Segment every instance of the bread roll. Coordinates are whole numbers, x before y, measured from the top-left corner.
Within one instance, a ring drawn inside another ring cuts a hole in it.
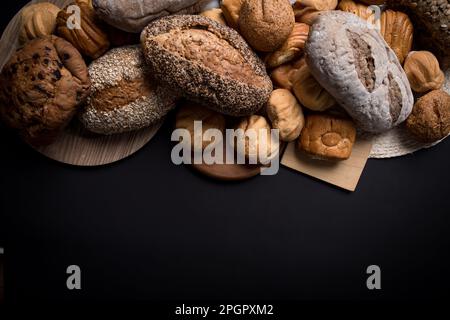
[[[446,137],[450,134],[450,95],[441,90],[434,90],[420,98],[416,103],[411,114],[406,122],[407,129],[415,136],[417,140],[427,143],[432,143],[440,140]]]
[[[350,157],[356,138],[356,130],[353,121],[329,114],[311,114],[307,116],[305,126],[302,131],[300,139],[298,141],[298,147],[315,158],[326,160],[345,160]]]
[[[195,103],[189,102],[185,102],[178,110],[176,116],[176,123],[175,125],[177,129],[185,129],[189,131],[191,136],[191,144],[192,150],[196,150],[196,141],[201,141],[201,148],[203,149],[210,145],[212,141],[203,141],[205,132],[210,129],[216,129],[225,132],[226,126],[226,121],[225,116]],[[202,121],[202,130],[199,132],[195,132],[195,121]],[[214,141],[214,143],[218,143],[221,141]]]
[[[264,52],[272,52],[279,48],[287,39],[293,30],[295,19],[294,12],[289,0],[244,0],[240,11],[239,20],[239,28],[240,32],[243,36],[254,49]]]

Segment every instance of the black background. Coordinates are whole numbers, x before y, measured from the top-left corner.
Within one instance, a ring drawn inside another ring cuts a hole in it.
[[[157,136],[137,154],[114,165],[89,169],[62,165],[45,158],[21,142],[14,134],[0,129],[1,156],[0,160],[1,236],[6,252],[6,302],[39,301],[145,300],[160,301],[210,299],[218,300],[261,299],[272,302],[288,300],[369,300],[440,299],[448,297],[450,262],[449,180],[450,139],[433,148],[402,158],[386,160],[369,160],[356,192],[348,193],[284,168],[274,177],[260,177],[240,183],[219,183],[203,177],[186,167],[172,165],[170,136],[173,120],[169,119]],[[380,265],[382,272],[382,291],[369,291],[366,287],[366,267],[372,264]],[[73,263],[82,268],[82,291],[66,290],[66,268]],[[2,3],[1,30],[26,1]]]

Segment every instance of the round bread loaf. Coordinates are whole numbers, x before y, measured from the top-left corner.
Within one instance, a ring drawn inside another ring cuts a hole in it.
[[[272,52],[279,48],[288,38],[294,27],[295,19],[294,12],[290,3],[288,0],[244,0],[240,11],[239,22],[239,29],[242,35],[254,49],[264,52]]]
[[[60,131],[68,124],[77,111],[79,106],[85,99],[89,91],[90,83],[86,65],[79,52],[68,42],[56,36],[48,36],[30,41],[15,53],[3,68],[0,77],[0,116],[7,125],[18,130],[26,141],[35,146],[51,144],[55,139]]]
[[[169,90],[156,84],[152,78],[143,58],[142,51],[138,45],[112,49],[100,58],[91,63],[89,70],[92,83],[91,92],[87,99],[85,109],[80,113],[79,118],[86,128],[93,132],[106,135],[134,131],[154,124],[167,114],[175,105],[175,95]]]
[[[420,141],[427,143],[432,143],[445,138],[450,134],[450,95],[442,90],[434,90],[418,99],[409,118],[407,119],[406,124],[407,129]]]
[[[386,131],[406,120],[412,109],[414,100],[408,79],[395,54],[389,47],[380,34],[365,21],[351,13],[336,11],[329,11],[320,15],[311,29],[310,35],[305,47],[307,63],[313,76],[337,101],[352,117],[363,130],[376,133]]]
[[[205,17],[189,15],[179,15],[163,18],[152,23],[142,32],[141,39],[147,61],[155,77],[160,81],[183,95],[190,100],[204,105],[224,114],[235,116],[244,116],[253,114],[257,111],[266,103],[273,88],[272,83],[261,60],[255,54],[241,36],[234,30]]]

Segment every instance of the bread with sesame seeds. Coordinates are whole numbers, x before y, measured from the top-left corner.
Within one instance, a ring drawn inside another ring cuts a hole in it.
[[[145,28],[141,35],[141,40],[147,62],[155,77],[159,81],[179,92],[185,97],[221,113],[233,116],[247,116],[255,113],[267,102],[273,87],[264,65],[240,35],[234,30],[206,17],[189,15],[177,15],[163,18],[152,23]]]
[[[38,38],[29,42],[22,48],[15,52],[3,68],[0,77],[0,116],[5,124],[14,129],[18,130],[26,141],[35,146],[51,144],[71,120],[89,93],[90,83],[87,67],[79,52],[68,42],[61,38],[54,36],[47,36],[42,38]]]
[[[128,132],[141,129],[157,123],[175,106],[176,96],[173,92],[161,86],[157,85],[147,67],[140,46],[127,46],[110,50],[103,56],[91,63],[89,70],[92,83],[91,92],[87,99],[84,110],[79,115],[79,119],[88,130],[95,133],[107,135]]]

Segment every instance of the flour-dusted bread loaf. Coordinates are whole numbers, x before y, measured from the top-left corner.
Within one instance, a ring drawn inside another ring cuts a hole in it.
[[[78,110],[89,92],[90,82],[86,65],[79,52],[68,42],[61,38],[54,36],[47,36],[42,38],[38,38],[29,42],[15,53],[3,68],[0,77],[0,115],[2,119],[8,126],[17,130],[28,143],[38,146],[51,144],[71,120]]]
[[[139,33],[153,20],[169,15],[187,13],[192,14],[201,12],[207,7],[212,0],[93,0],[93,5],[99,17],[110,24],[125,31],[135,33]]]
[[[305,48],[307,62],[311,72],[318,81],[354,119],[363,130],[376,133],[386,131],[406,120],[412,109],[414,101],[413,95],[406,75],[395,54],[388,46],[378,31],[369,27],[368,23],[353,14],[339,11],[329,11],[320,15],[312,28]]]
[[[233,116],[244,116],[253,114],[257,111],[266,103],[273,88],[272,83],[261,60],[255,54],[241,36],[234,30],[203,16],[185,15],[178,15],[163,18],[152,23],[142,32],[141,39],[147,61],[155,77],[161,82],[182,94],[188,99],[202,104],[221,113]]]
[[[87,99],[85,108],[79,115],[80,120],[89,131],[107,135],[128,132],[144,128],[156,123],[166,115],[175,105],[175,95],[169,90],[156,84],[147,67],[140,46],[128,46],[110,50],[103,56],[91,63],[89,70],[92,83],[91,92]]]

